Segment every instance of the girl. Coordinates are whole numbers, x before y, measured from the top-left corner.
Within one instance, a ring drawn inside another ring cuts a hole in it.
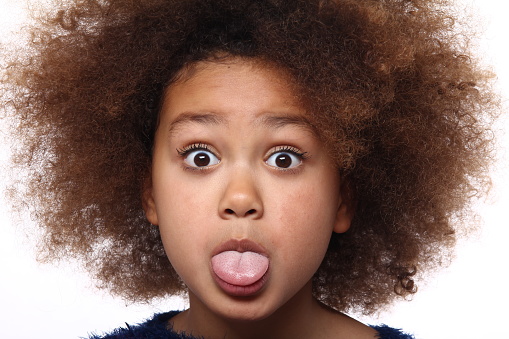
[[[368,327],[342,314],[347,311],[375,312],[397,298],[416,293],[414,278],[448,258],[457,228],[467,226],[465,210],[470,198],[482,191],[489,144],[490,110],[495,107],[486,83],[488,76],[475,66],[439,1],[317,1],[179,0],[107,1],[79,0],[48,15],[34,35],[31,55],[12,64],[7,84],[17,95],[13,100],[24,145],[18,152],[17,163],[31,168],[27,190],[13,198],[32,203],[38,221],[46,232],[40,249],[48,259],[69,256],[81,259],[103,287],[131,301],[145,301],[186,291],[190,305],[188,311],[159,314],[146,323],[117,330],[108,337],[301,338],[372,338],[409,337],[389,327]]]

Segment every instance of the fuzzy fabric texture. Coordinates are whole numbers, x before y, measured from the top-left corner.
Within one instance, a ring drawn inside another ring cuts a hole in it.
[[[383,339],[414,339],[414,337],[408,333],[404,333],[401,329],[397,329],[390,327],[386,325],[381,325],[379,326],[369,326],[371,327],[377,331],[378,331],[378,338]]]
[[[179,313],[179,310],[165,313],[155,314],[152,319],[138,325],[132,326],[126,323],[126,327],[119,328],[108,334],[102,336],[98,335],[93,335],[88,338],[90,339],[152,339],[156,338],[165,339],[203,339],[186,335],[183,333],[177,333],[167,328],[167,323],[171,318]],[[379,326],[370,326],[379,332],[378,339],[413,339],[414,337],[403,332],[399,329],[392,328],[386,325]]]

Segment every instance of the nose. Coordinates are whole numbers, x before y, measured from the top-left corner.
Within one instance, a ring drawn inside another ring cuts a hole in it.
[[[263,206],[261,198],[259,194],[259,190],[251,175],[247,174],[238,173],[229,177],[227,183],[224,193],[219,204],[219,213],[222,219],[241,218],[245,218],[258,219],[262,217],[263,213]]]

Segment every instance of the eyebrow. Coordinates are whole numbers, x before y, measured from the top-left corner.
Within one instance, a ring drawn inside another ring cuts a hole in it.
[[[254,123],[260,124],[269,129],[280,129],[287,126],[295,126],[303,129],[315,135],[318,135],[316,128],[307,118],[301,115],[277,114],[268,114],[263,116]],[[218,125],[222,124],[226,125],[228,122],[223,116],[209,112],[205,113],[193,112],[184,112],[179,114],[178,118],[170,123],[169,130],[170,135],[174,133],[182,126],[188,123],[196,123],[206,125]]]
[[[294,126],[305,129],[313,134],[318,135],[315,127],[305,116],[299,115],[284,115],[273,114],[269,115],[266,115],[261,118],[261,124],[269,128],[274,129],[279,129],[288,126]]]
[[[176,132],[181,126],[191,122],[207,125],[214,125],[225,124],[227,123],[225,118],[219,115],[212,113],[185,112],[179,114],[178,118],[171,122],[169,127],[169,131],[170,135]]]

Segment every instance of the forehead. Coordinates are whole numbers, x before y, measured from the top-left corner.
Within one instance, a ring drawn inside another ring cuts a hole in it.
[[[186,92],[198,90],[223,90],[232,92],[241,92],[242,89],[249,89],[252,91],[242,93],[244,97],[251,94],[266,97],[276,94],[281,98],[296,105],[299,98],[296,84],[286,70],[275,66],[274,64],[257,59],[249,59],[237,57],[231,57],[218,60],[201,61],[187,65],[179,71],[174,82],[169,85],[165,92],[165,98],[172,95],[175,92]]]
[[[182,70],[177,79],[166,89],[161,114],[161,122],[179,125],[186,122],[197,121],[219,124],[226,124],[230,118],[240,116],[255,123],[264,122],[276,127],[287,121],[296,121],[307,122],[307,113],[301,102],[294,82],[288,74],[272,65],[257,61],[233,58],[219,62],[203,61],[194,64]]]

